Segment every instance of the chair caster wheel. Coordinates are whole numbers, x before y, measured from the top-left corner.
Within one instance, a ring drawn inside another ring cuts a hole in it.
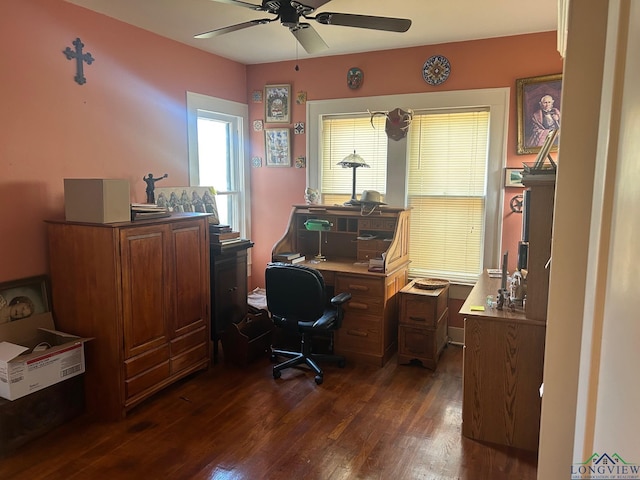
[[[316,375],[315,378],[315,382],[317,385],[321,385],[323,382],[323,376],[320,375]]]
[[[346,364],[345,360],[340,360],[338,363],[338,367],[340,368],[344,368]]]
[[[271,353],[270,355],[270,359],[272,363],[275,363],[277,360],[277,355],[275,353]]]
[[[281,376],[281,371],[277,370],[278,371],[274,370],[273,373],[273,378],[275,379],[279,379]]]

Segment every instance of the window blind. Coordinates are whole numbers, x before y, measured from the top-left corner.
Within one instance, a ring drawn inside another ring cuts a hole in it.
[[[356,195],[360,195],[363,190],[378,190],[383,196],[386,192],[387,168],[387,138],[384,128],[386,119],[382,116],[375,116],[372,121],[369,114],[343,116],[324,116],[322,120],[322,149],[321,153],[322,163],[321,191],[324,203],[351,198],[353,182],[353,169],[336,165],[355,150],[357,154],[361,156],[369,167],[358,167],[356,173]]]
[[[488,153],[489,110],[483,109],[472,111],[461,111],[415,114],[409,132],[409,154],[407,204],[411,208],[410,239],[411,276],[437,276],[460,281],[473,281],[482,270]]]

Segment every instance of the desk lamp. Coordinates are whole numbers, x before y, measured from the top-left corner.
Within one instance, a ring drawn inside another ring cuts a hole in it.
[[[326,257],[322,255],[321,247],[322,243],[322,232],[330,230],[332,225],[329,221],[320,219],[308,219],[304,224],[306,229],[310,231],[318,231],[319,235],[319,252],[311,262],[312,263],[318,263],[322,261],[326,261]]]
[[[353,153],[346,157],[340,162],[336,163],[344,168],[353,168],[353,177],[352,196],[350,200],[344,203],[345,206],[359,205],[360,203],[356,197],[356,169],[359,167],[363,167],[370,168],[369,164],[366,164],[362,157],[356,153],[355,149]]]

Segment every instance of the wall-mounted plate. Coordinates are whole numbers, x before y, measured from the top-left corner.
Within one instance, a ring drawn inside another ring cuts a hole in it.
[[[449,60],[445,57],[441,55],[435,55],[426,60],[423,66],[422,72],[424,80],[429,84],[435,86],[442,84],[447,80],[450,74],[451,68]]]

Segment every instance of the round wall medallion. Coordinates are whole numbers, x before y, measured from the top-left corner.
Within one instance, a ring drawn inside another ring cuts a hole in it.
[[[347,76],[347,83],[349,88],[354,89],[358,89],[362,84],[364,75],[362,69],[355,67],[348,70]]]
[[[422,71],[423,77],[426,82],[431,85],[439,85],[446,81],[449,76],[451,69],[450,63],[448,59],[441,55],[435,55],[431,57],[424,63]]]

